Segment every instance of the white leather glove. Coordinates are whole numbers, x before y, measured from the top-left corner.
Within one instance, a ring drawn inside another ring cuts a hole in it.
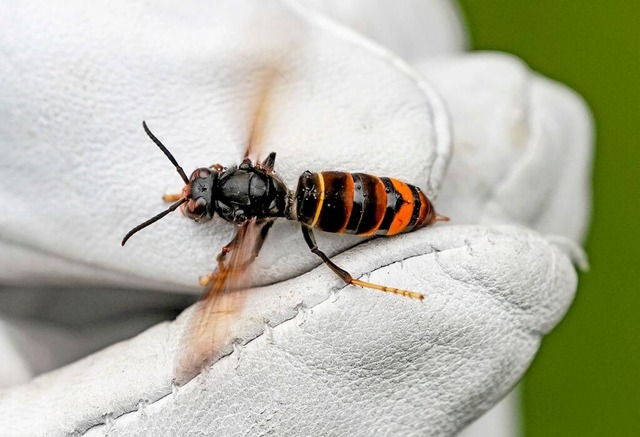
[[[187,314],[65,367],[0,393],[0,428],[16,435],[103,434],[117,435],[274,432],[279,435],[397,433],[453,434],[502,398],[523,375],[543,336],[561,319],[575,293],[576,277],[570,259],[587,223],[590,119],[581,101],[565,89],[538,78],[512,59],[490,54],[451,57],[418,64],[421,77],[390,53],[345,28],[302,7],[256,0],[196,2],[190,8],[113,2],[108,4],[15,6],[0,16],[2,100],[0,198],[5,210],[0,219],[0,274],[5,284],[114,285],[197,292],[197,277],[213,268],[215,253],[231,238],[234,227],[220,220],[200,226],[174,213],[136,236],[123,250],[118,241],[129,228],[162,209],[161,194],[181,189],[176,172],[139,128],[144,117],[186,170],[218,162],[237,163],[245,142],[260,70],[275,57],[286,61],[269,116],[266,146],[278,152],[275,168],[292,189],[302,171],[335,169],[393,176],[421,186],[432,198],[443,187],[436,208],[453,219],[452,224],[365,243],[333,259],[356,277],[426,293],[424,303],[344,285],[307,250],[295,223],[280,222],[275,226],[256,264],[256,279],[267,285],[249,292],[245,310],[231,331],[237,339],[221,352],[230,353],[183,387],[172,386],[173,365]],[[320,248],[333,256],[360,240],[327,234],[318,239]],[[525,225],[570,238],[548,238],[522,226],[494,226],[504,222]],[[14,347],[14,370],[21,371],[25,359]],[[47,303],[46,290],[38,300]]]

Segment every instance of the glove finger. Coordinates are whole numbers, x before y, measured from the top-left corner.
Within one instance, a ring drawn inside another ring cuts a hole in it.
[[[364,274],[372,281],[427,293],[424,302],[344,285],[324,266],[288,281],[253,290],[248,297],[246,310],[231,328],[233,338],[222,353],[230,353],[183,387],[172,387],[173,365],[188,311],[175,322],[158,325],[135,338],[116,345],[62,369],[40,377],[28,384],[5,392],[0,399],[0,424],[11,431],[13,426],[30,426],[13,431],[32,434],[110,430],[117,435],[196,432],[214,428],[218,434],[261,431],[282,434],[360,433],[364,430],[393,433],[426,432],[433,434],[451,434],[489,408],[515,385],[533,358],[541,339],[563,316],[575,293],[576,275],[568,256],[533,231],[510,227],[493,228],[450,226],[425,230],[391,239],[368,242],[336,257],[334,261],[358,277]],[[54,398],[58,407],[52,413],[50,406]]]
[[[541,232],[561,235],[580,242],[586,231],[590,210],[591,158],[593,154],[593,124],[588,108],[579,96],[567,88],[535,74],[517,58],[498,53],[476,53],[420,62],[417,67],[442,96],[451,112],[455,153],[438,200],[440,208],[460,223],[515,223],[525,225]]]

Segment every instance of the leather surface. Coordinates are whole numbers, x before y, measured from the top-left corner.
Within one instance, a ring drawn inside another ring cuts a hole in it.
[[[420,61],[416,67],[445,100],[452,117],[454,152],[439,198],[439,207],[454,217],[457,223],[519,223],[544,233],[561,235],[579,242],[584,239],[589,223],[591,204],[591,174],[593,142],[592,118],[585,103],[575,92],[532,71],[520,60],[505,53],[480,52]]]
[[[334,259],[357,276],[370,271],[370,279],[426,292],[425,302],[344,286],[323,265],[302,276],[250,292],[243,317],[238,318],[232,329],[237,339],[221,352],[230,354],[181,388],[172,387],[173,366],[187,312],[172,323],[163,323],[134,338],[16,388],[0,397],[0,421],[7,430],[34,434],[83,432],[94,426],[88,435],[179,434],[189,433],[302,435],[327,433],[365,435],[374,430],[383,434],[421,432],[437,435],[451,434],[493,404],[517,383],[533,357],[541,339],[561,318],[575,293],[576,275],[569,258],[559,249],[525,228],[498,228],[445,226],[387,240],[377,240],[354,248]]]
[[[258,261],[256,278],[271,285],[253,291],[222,359],[184,387],[172,387],[173,363],[187,312],[175,322],[160,324],[134,338],[0,394],[0,426],[18,435],[59,435],[73,432],[102,435],[275,433],[283,435],[318,434],[454,434],[500,400],[522,376],[545,335],[567,311],[577,284],[571,261],[584,262],[574,242],[583,237],[588,222],[591,121],[583,102],[569,91],[534,74],[517,60],[495,54],[455,55],[418,63],[415,71],[389,51],[298,3],[244,1],[191,2],[191,8],[145,3],[47,4],[6,7],[2,19],[2,100],[0,202],[11,206],[0,218],[0,276],[4,283],[80,287],[103,284],[197,293],[196,278],[211,269],[216,250],[231,238],[232,226],[217,221],[201,227],[175,214],[139,234],[122,250],[118,242],[129,228],[164,208],[159,195],[181,189],[179,177],[138,126],[144,118],[188,171],[197,166],[239,161],[261,75],[274,57],[284,60],[268,122],[266,145],[279,152],[275,167],[291,187],[303,169],[361,171],[397,177],[419,185],[437,201],[438,210],[454,218],[451,224],[391,239],[370,242],[344,252],[334,259],[357,277],[370,274],[372,281],[426,292],[424,303],[344,286],[310,254],[293,223],[277,223]],[[407,28],[407,35],[433,35],[402,54],[409,57],[461,50],[465,42],[450,30],[460,25],[456,17],[446,31]],[[327,13],[384,44],[386,32],[372,17],[359,23],[351,13],[324,8]],[[318,244],[331,256],[360,241],[352,238],[321,235]],[[456,12],[436,1],[428,19],[446,23]],[[544,237],[525,227],[493,227],[506,221],[565,237]]]
[[[202,227],[174,214],[136,236],[123,250],[118,243],[129,229],[165,208],[161,194],[180,191],[182,184],[172,165],[144,134],[140,123],[145,118],[152,130],[170,149],[185,171],[219,162],[229,166],[240,162],[248,137],[261,81],[275,62],[277,68],[262,152],[277,151],[276,170],[293,190],[302,171],[340,170],[392,176],[418,185],[432,196],[438,191],[450,154],[448,117],[440,99],[399,60],[388,51],[321,16],[275,1],[229,1],[196,2],[190,7],[145,3],[43,4],[41,10],[8,6],[2,25],[8,50],[3,54],[4,114],[5,163],[1,177],[1,203],[12,206],[2,218],[0,240],[12,254],[0,268],[2,276],[19,283],[54,281],[117,285],[136,283],[197,293],[197,278],[215,267],[214,249],[230,241],[234,228],[219,220]],[[293,224],[277,223],[270,238],[283,243],[267,249],[258,262],[258,276],[265,284],[301,273],[315,265]],[[319,238],[319,244],[331,255],[361,240],[353,237]],[[43,267],[35,278],[23,266],[31,262],[30,256]],[[33,174],[38,183],[19,183]]]

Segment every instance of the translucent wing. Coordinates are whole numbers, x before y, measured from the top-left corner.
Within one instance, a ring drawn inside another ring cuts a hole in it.
[[[269,109],[272,105],[272,101],[276,79],[279,75],[279,68],[275,63],[267,66],[259,78],[258,85],[258,89],[253,101],[252,108],[253,112],[252,117],[252,122],[248,136],[248,140],[244,154],[245,159],[254,157],[256,161],[259,161],[260,156],[264,150],[265,132],[267,126]]]
[[[231,244],[231,250],[226,258],[210,278],[202,298],[196,305],[195,310],[187,324],[175,368],[176,384],[182,385],[196,376],[207,366],[221,356],[221,348],[233,340],[230,335],[230,326],[237,318],[242,309],[247,291],[244,289],[250,285],[250,265],[255,258],[263,240],[260,230],[262,226],[252,220],[238,227],[236,236]]]
[[[228,246],[232,248],[225,262],[219,264],[217,271],[212,275],[203,295],[189,321],[183,337],[182,348],[178,355],[175,370],[176,383],[180,385],[187,382],[200,373],[202,369],[221,356],[221,349],[231,341],[230,328],[242,309],[246,294],[243,290],[251,285],[249,268],[261,247],[273,222],[269,221],[259,223],[253,220],[239,226],[235,239]],[[267,116],[271,105],[274,84],[279,74],[280,62],[272,62],[260,71],[254,96],[251,107],[252,118],[243,159],[253,159],[257,162],[264,147],[265,131],[268,123]],[[274,157],[270,155],[272,167]]]

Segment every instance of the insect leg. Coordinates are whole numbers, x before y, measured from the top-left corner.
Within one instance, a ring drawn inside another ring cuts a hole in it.
[[[216,259],[218,264],[219,269],[224,268],[223,263],[228,253],[235,249],[239,242],[239,236],[240,232],[238,231],[230,242],[225,245],[221,250],[221,252],[217,255]]]
[[[319,256],[327,266],[347,284],[357,285],[363,287],[396,294],[416,299],[422,300],[425,297],[421,294],[416,292],[389,287],[355,279],[346,271],[341,268],[334,263],[321,251],[318,248],[312,229],[306,225],[302,225],[302,231],[305,241],[310,248],[311,252]]]
[[[268,172],[272,172],[274,169],[276,154],[275,152],[272,152],[263,160],[264,161],[256,166]]]
[[[254,261],[258,256],[267,237],[269,231],[273,225],[275,221],[271,220],[265,223],[261,228],[259,237],[258,237],[254,246],[251,258],[250,263]]]
[[[228,273],[226,267],[224,266],[224,262],[226,255],[232,251],[237,246],[239,242],[239,238],[240,230],[238,230],[231,241],[224,246],[222,248],[219,254],[217,255],[216,260],[218,264],[218,268],[216,272],[210,273],[205,276],[200,278],[199,282],[202,287],[207,286],[211,282],[215,280],[217,276],[223,272]]]
[[[162,196],[163,201],[171,203],[179,200],[183,197],[182,194],[166,194]]]
[[[239,237],[240,232],[237,232],[232,241],[223,247],[217,257],[218,267],[218,271],[213,273],[209,274],[200,280],[200,285],[205,286],[210,282],[215,279],[218,274],[223,271],[228,275],[238,274],[244,272],[255,260],[259,254],[265,241],[269,231],[275,222],[271,220],[264,223],[260,230],[259,234],[256,238],[254,246],[249,257],[239,265],[228,268],[223,264],[227,254],[239,246],[242,242],[243,237]]]
[[[250,256],[240,267],[245,267],[252,263],[258,255],[265,241],[270,229],[274,223],[273,219],[265,222],[261,228]],[[236,233],[232,241],[223,247],[220,254],[218,254],[217,259],[219,266],[224,260],[227,254],[233,250],[240,242],[238,238],[239,233]]]

